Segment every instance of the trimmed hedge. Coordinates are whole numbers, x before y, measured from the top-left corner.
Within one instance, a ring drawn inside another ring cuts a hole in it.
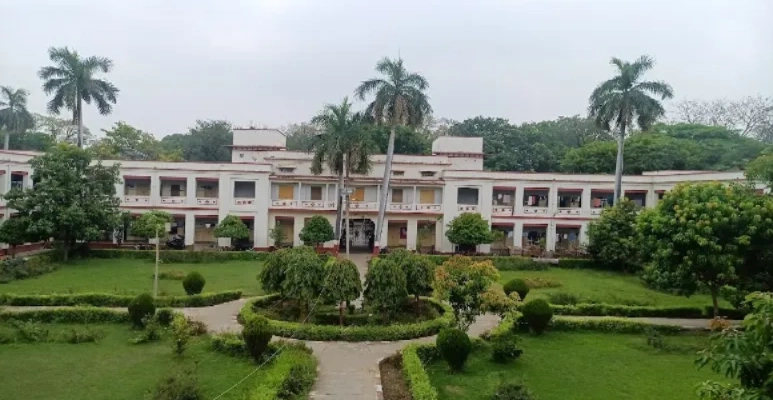
[[[250,391],[249,400],[275,400],[291,398],[306,398],[316,378],[317,372],[317,359],[311,354],[311,350],[302,343],[287,343],[274,360],[269,370]]]
[[[426,348],[432,348],[434,351],[434,346],[412,344],[405,347],[402,351],[402,371],[410,390],[413,400],[438,400],[438,395],[437,391],[432,385],[428,375],[424,367],[424,361],[419,354],[423,352],[427,352]]]
[[[17,306],[67,306],[88,305],[98,307],[127,307],[135,295],[124,295],[97,293],[82,293],[77,294],[31,295],[0,294],[0,305]],[[157,298],[155,302],[157,307],[206,307],[240,299],[242,291],[223,291],[225,292],[208,293],[189,296],[170,296]]]
[[[586,316],[638,317],[669,318],[681,318],[690,319],[707,318],[702,308],[698,307],[685,306],[663,307],[641,306],[632,306],[605,304],[579,304],[575,305],[550,305],[555,315]]]
[[[674,325],[660,325],[639,321],[634,321],[623,318],[610,317],[606,318],[583,319],[581,318],[553,318],[546,331],[593,331],[611,333],[645,333],[648,329],[653,329],[664,334],[675,334],[685,330],[684,328]],[[528,332],[528,326],[522,319],[521,313],[514,313],[505,317],[500,324],[482,336],[489,340],[514,332]]]
[[[441,316],[432,320],[408,324],[399,324],[380,326],[345,326],[347,327],[309,324],[268,319],[274,335],[282,337],[290,337],[300,340],[343,341],[349,341],[353,342],[381,340],[386,341],[403,340],[435,335],[443,328],[454,326],[453,310],[447,305],[430,298],[422,298],[430,302],[443,311]],[[256,314],[253,308],[257,304],[264,304],[279,299],[279,293],[256,298],[246,303],[239,315],[239,320],[243,321]]]
[[[511,271],[526,270],[539,271],[546,270],[550,267],[548,263],[538,262],[530,258],[515,256],[498,256],[492,255],[490,256],[471,256],[472,259],[479,261],[490,260],[497,269],[501,271]],[[448,255],[423,255],[426,257],[437,265],[441,265],[453,256]]]
[[[269,253],[265,252],[245,251],[200,251],[178,250],[160,250],[160,260],[165,263],[212,263],[232,261],[263,261],[268,257]],[[155,250],[101,249],[96,250],[89,250],[88,256],[92,258],[111,259],[121,258],[122,259],[140,259],[155,260]]]
[[[128,312],[103,308],[91,307],[64,307],[53,309],[44,309],[14,312],[5,311],[0,313],[0,322],[13,320],[24,321],[30,321],[44,323],[128,323],[130,320]]]

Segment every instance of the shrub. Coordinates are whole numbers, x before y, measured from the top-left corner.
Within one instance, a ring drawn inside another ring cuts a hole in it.
[[[588,242],[587,250],[595,262],[605,269],[630,272],[637,271],[640,267],[639,252],[641,245],[636,229],[637,214],[638,210],[636,206],[632,201],[627,199],[620,201],[616,201],[613,207],[606,208],[602,212],[600,218],[593,221],[588,225]]]
[[[40,309],[14,312],[8,311],[4,312],[0,311],[0,322],[9,321],[32,321],[44,323],[72,323],[76,324],[93,323],[125,323],[131,321],[128,312],[102,308],[92,307],[63,307],[54,309]]]
[[[532,398],[531,394],[528,390],[523,384],[517,383],[502,383],[497,387],[495,392],[493,396],[492,395],[492,400],[531,400]]]
[[[200,336],[206,334],[208,331],[208,327],[204,322],[196,320],[187,319],[187,323],[189,327],[192,336]]]
[[[502,318],[515,309],[520,302],[520,298],[516,292],[511,293],[511,295],[507,296],[504,291],[491,285],[481,297],[483,302],[482,310],[486,312],[495,314]]]
[[[186,349],[191,336],[191,329],[185,316],[178,314],[174,316],[171,326],[173,349],[174,353],[178,355],[182,355]]]
[[[273,361],[272,367],[251,391],[250,400],[284,400],[306,398],[316,377],[317,364],[316,358],[311,355],[311,351],[302,343],[285,343],[281,352]]]
[[[536,299],[525,303],[521,310],[523,317],[529,328],[534,334],[538,335],[544,332],[553,317],[553,312],[548,303],[542,299]]]
[[[137,337],[130,339],[130,344],[141,344],[159,340],[161,337],[161,331],[162,329],[158,320],[155,316],[146,316],[143,320],[144,329]]]
[[[550,293],[548,297],[551,304],[560,305],[574,305],[580,302],[579,298],[575,295],[570,293],[564,292],[556,292],[554,293]]]
[[[493,338],[492,343],[492,360],[499,363],[506,363],[512,360],[515,360],[520,357],[523,351],[517,347],[517,336],[510,334],[502,335]]]
[[[159,272],[158,277],[159,280],[183,280],[186,276],[184,272],[182,271],[178,271],[174,270],[176,271],[165,271]]]
[[[310,218],[304,225],[299,234],[299,239],[308,245],[314,245],[316,246],[328,241],[335,239],[335,234],[333,226],[327,218],[323,216],[316,215]]]
[[[461,371],[472,349],[472,344],[470,339],[466,333],[458,329],[443,329],[438,335],[436,341],[436,345],[441,356],[449,366],[452,371]]]
[[[158,383],[151,394],[150,399],[153,400],[200,400],[205,398],[203,392],[199,387],[198,382],[191,369],[185,369],[180,371],[175,372],[170,376]]]
[[[85,343],[89,343],[96,342],[104,337],[103,331],[93,330],[88,327],[82,329],[78,329],[74,328],[70,330],[63,334],[63,341],[73,344]]]
[[[59,266],[52,262],[49,257],[41,255],[36,256],[13,258],[0,261],[0,284],[9,282],[15,280],[19,280],[37,276],[56,270]]]
[[[505,293],[509,296],[512,292],[518,293],[519,297],[523,301],[529,292],[530,288],[524,280],[517,278],[510,280],[503,285],[503,289]]]
[[[530,289],[548,288],[552,288],[561,287],[562,285],[561,283],[555,280],[549,278],[539,277],[533,277],[531,278],[525,278],[524,280],[529,288]]]
[[[232,261],[265,261],[271,253],[250,251],[242,252],[206,251],[190,251],[168,250],[160,250],[160,261],[165,264],[186,263],[184,264],[203,263],[220,263]],[[97,250],[88,250],[88,256],[92,258],[109,259],[142,259],[151,261],[155,259],[155,250],[101,249]]]
[[[31,295],[0,294],[0,305],[23,306],[71,306],[90,305],[100,307],[127,307],[136,296],[104,293],[79,293],[77,294]],[[157,307],[205,307],[223,303],[241,298],[241,291],[223,291],[225,292],[210,293],[188,296],[167,296],[156,298],[155,303]]]
[[[132,322],[135,327],[144,327],[143,320],[148,317],[152,317],[155,313],[156,309],[153,297],[149,294],[145,293],[137,296],[132,300],[128,306],[128,311]]]
[[[202,275],[196,271],[192,271],[183,279],[182,284],[185,291],[187,295],[193,295],[200,294],[206,282]]]
[[[436,390],[432,385],[426,372],[423,365],[426,361],[421,358],[419,354],[420,348],[423,349],[429,346],[412,344],[406,347],[402,352],[402,370],[408,384],[413,400],[438,400],[438,395]]]
[[[160,325],[165,326],[170,326],[176,313],[174,310],[168,308],[165,308],[157,310],[156,317]]]
[[[30,343],[47,342],[50,338],[50,334],[49,330],[41,326],[39,322],[25,321],[20,321],[12,324],[16,329],[17,340],[24,343]]]
[[[366,274],[366,287],[364,291],[364,297],[367,303],[375,309],[387,320],[389,316],[398,311],[404,302],[408,295],[405,273],[400,266],[395,260],[383,259],[379,262],[373,264]]]
[[[457,326],[465,331],[483,311],[483,294],[488,290],[489,286],[499,278],[499,274],[490,261],[475,262],[471,257],[455,256],[435,269],[434,291],[435,297],[449,302],[453,310]]]
[[[255,315],[245,321],[242,331],[242,336],[249,354],[256,360],[260,360],[263,354],[266,350],[271,339],[272,335],[268,320],[264,317]]]

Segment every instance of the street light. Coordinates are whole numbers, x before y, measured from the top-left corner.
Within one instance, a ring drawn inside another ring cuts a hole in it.
[[[346,214],[345,218],[346,234],[346,257],[348,261],[350,258],[350,224],[350,209],[349,204],[350,200],[350,196],[353,192],[353,188],[347,186],[342,189],[342,192],[346,200]]]

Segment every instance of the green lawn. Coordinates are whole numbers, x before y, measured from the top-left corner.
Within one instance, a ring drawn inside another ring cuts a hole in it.
[[[68,344],[62,343],[8,344],[0,345],[0,374],[3,378],[1,397],[9,399],[44,400],[52,399],[71,400],[89,399],[96,400],[130,400],[143,399],[146,393],[176,368],[197,362],[196,375],[207,399],[213,398],[254,370],[256,365],[246,359],[239,359],[210,351],[207,337],[195,338],[182,358],[178,358],[172,354],[172,346],[169,340],[138,345],[129,344],[128,340],[136,335],[127,325],[94,325],[93,328],[104,332],[106,336],[97,343]],[[251,387],[261,380],[270,367],[270,363],[253,375],[235,389],[221,399],[235,400],[244,398]],[[66,329],[68,325],[42,325],[53,330]]]
[[[427,367],[432,384],[438,389],[441,399],[489,400],[499,382],[505,381],[524,382],[539,400],[592,400],[605,399],[628,400],[675,400],[696,399],[695,386],[706,379],[722,379],[708,369],[699,371],[692,365],[696,357],[695,349],[703,347],[708,341],[707,336],[666,337],[666,343],[685,346],[684,352],[659,352],[646,345],[646,337],[639,335],[622,335],[591,333],[566,333],[552,332],[540,337],[523,336],[519,346],[525,351],[522,357],[510,364],[502,365],[490,361],[490,351],[487,345],[473,353],[468,360],[463,373],[451,374],[443,360],[434,360]]]
[[[543,298],[548,300],[551,293],[562,292],[574,294],[583,302],[590,302],[614,304],[661,306],[707,306],[711,304],[711,299],[709,295],[696,295],[689,297],[678,296],[646,288],[638,277],[630,275],[602,271],[570,269],[551,268],[545,271],[500,271],[500,284],[514,278],[531,278],[540,277],[550,279],[561,283],[561,287],[536,289],[531,291],[526,298]],[[730,304],[721,299],[720,306],[730,307]]]
[[[28,294],[79,293],[89,292],[127,294],[138,294],[144,292],[151,292],[153,288],[154,262],[146,260],[120,259],[88,259],[64,266],[53,272],[35,278],[13,281],[7,284],[0,284],[0,293]],[[159,271],[199,271],[206,280],[204,292],[213,292],[229,290],[241,290],[244,295],[256,295],[262,293],[260,285],[256,278],[263,264],[256,261],[232,261],[227,263],[197,264],[160,264]],[[185,295],[181,281],[177,280],[159,280],[159,293],[165,295]]]

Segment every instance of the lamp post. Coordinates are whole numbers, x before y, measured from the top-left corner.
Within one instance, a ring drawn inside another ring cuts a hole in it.
[[[349,204],[350,200],[350,196],[353,192],[352,188],[347,186],[342,190],[346,203],[345,202],[346,210],[345,222],[346,230],[346,257],[348,261],[350,258],[350,217],[350,209]]]

